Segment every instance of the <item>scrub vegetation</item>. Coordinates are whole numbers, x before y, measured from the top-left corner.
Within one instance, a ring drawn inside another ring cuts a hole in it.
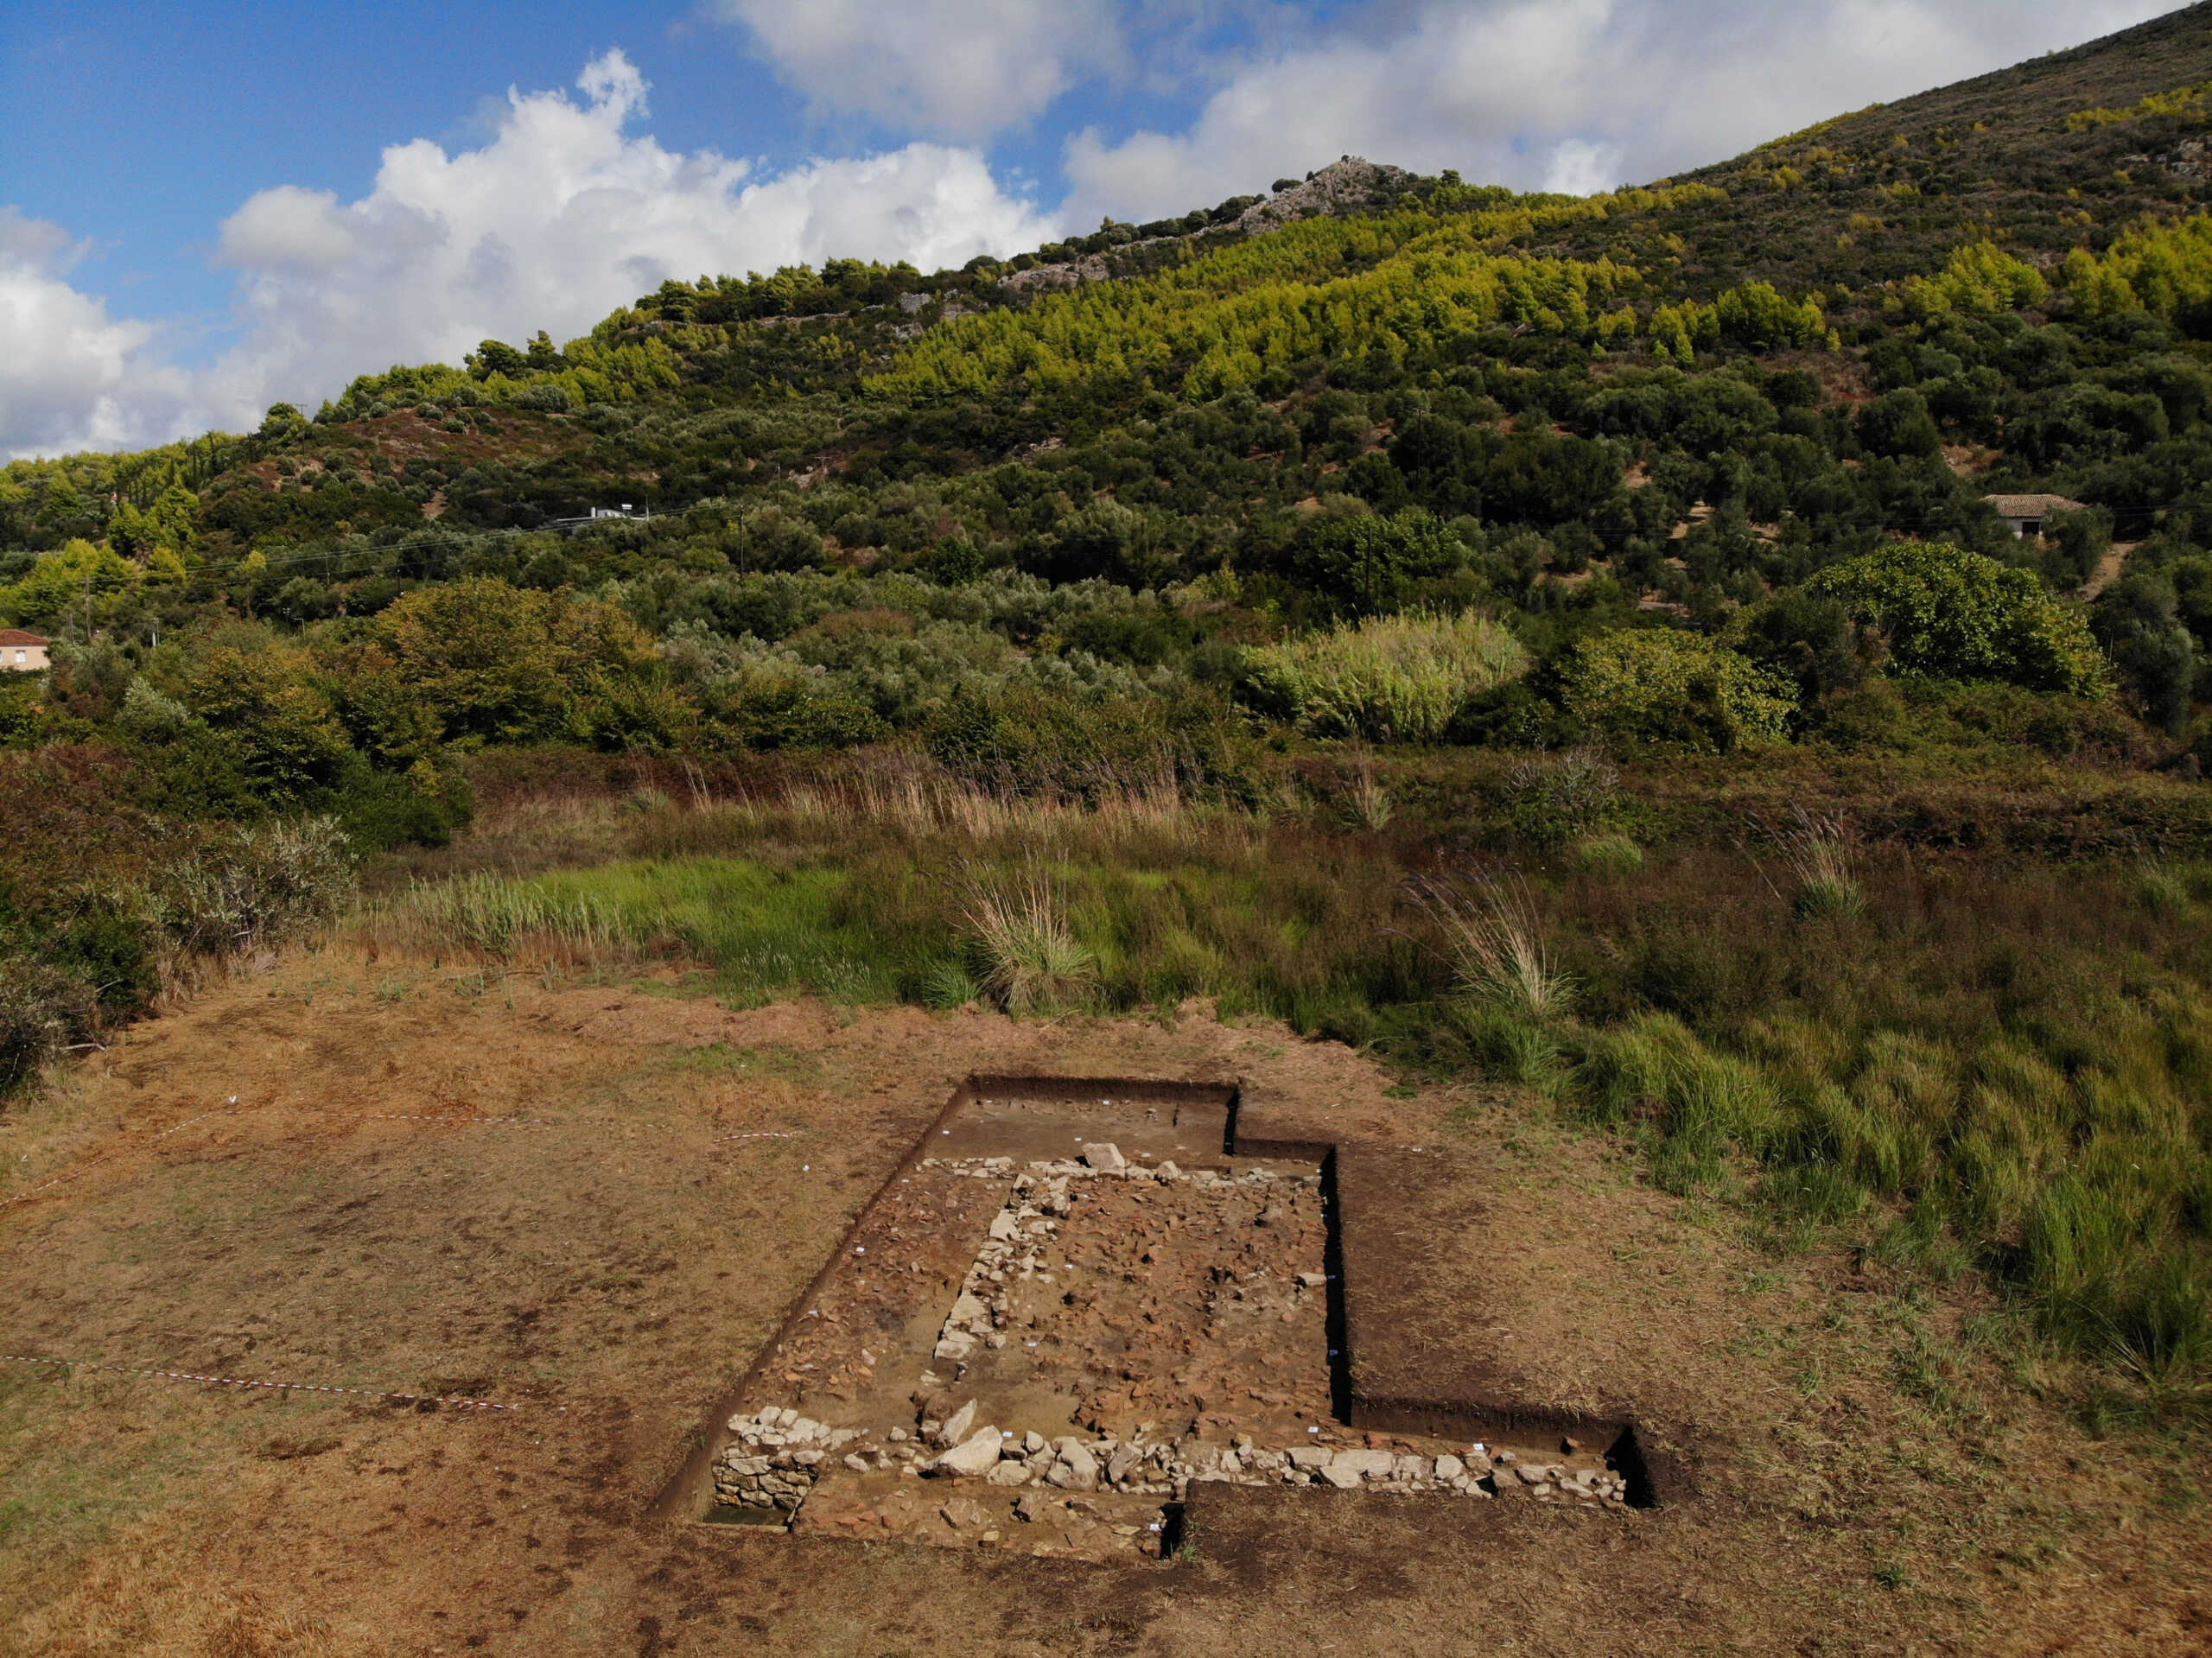
[[[2101,1409],[2185,1422],[2212,1400],[2212,37],[2202,10],[1962,86],[1831,121],[1691,177],[1586,199],[1529,195],[1355,162],[1258,197],[936,274],[855,262],[664,283],[575,341],[486,342],[464,362],[367,372],[321,408],[145,453],[16,462],[0,473],[0,620],[53,637],[53,670],[0,681],[0,777],[15,827],[0,852],[0,1083],[15,1091],[206,968],[324,924],[366,884],[356,927],[396,948],[585,973],[688,962],[729,997],[1157,1013],[1198,999],[1370,1047],[1410,1076],[1479,1077],[1527,1091],[1530,1109],[1632,1141],[1661,1185],[1745,1205],[1782,1248],[1831,1240],[1937,1280],[1980,1274],[2051,1349],[2088,1361]],[[2018,536],[1992,497],[2055,497]]]

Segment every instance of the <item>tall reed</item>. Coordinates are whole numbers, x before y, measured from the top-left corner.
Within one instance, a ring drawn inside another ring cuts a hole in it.
[[[1477,612],[1452,615],[1421,613],[1381,617],[1251,652],[1250,667],[1255,683],[1285,707],[1305,729],[1319,735],[1402,742],[1435,741],[1442,736],[1471,699],[1526,672],[1529,655],[1507,628]]]

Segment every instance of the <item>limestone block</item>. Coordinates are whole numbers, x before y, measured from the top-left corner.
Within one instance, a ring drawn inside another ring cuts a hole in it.
[[[993,1426],[979,1428],[931,1464],[932,1471],[969,1477],[986,1475],[999,1464],[1001,1439],[998,1430]]]

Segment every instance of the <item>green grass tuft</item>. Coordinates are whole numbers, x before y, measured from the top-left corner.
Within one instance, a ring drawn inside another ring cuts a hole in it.
[[[1615,833],[1593,835],[1577,842],[1571,851],[1573,867],[1584,873],[1614,877],[1634,875],[1644,867],[1644,853],[1628,835]]]

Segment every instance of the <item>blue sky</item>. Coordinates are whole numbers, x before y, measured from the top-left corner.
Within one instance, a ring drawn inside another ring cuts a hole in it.
[[[393,360],[454,359],[484,335],[572,334],[659,279],[849,254],[955,265],[977,251],[1011,252],[1110,214],[1140,219],[1209,204],[1350,153],[1518,186],[1589,191],[1711,162],[1810,121],[2085,40],[2168,10],[2162,0],[691,0],[691,3],[287,3],[13,0],[0,27],[0,455],[147,443],[213,426],[248,426],[273,398],[312,403]]]
[[[21,113],[0,152],[0,200],[89,243],[73,270],[73,285],[127,311],[201,317],[208,331],[181,343],[180,361],[204,361],[220,348],[232,276],[213,263],[218,226],[245,200],[263,188],[302,183],[355,200],[370,189],[386,143],[426,137],[453,150],[484,143],[510,88],[564,87],[601,52],[620,48],[650,83],[652,131],[671,150],[714,149],[779,169],[821,155],[860,155],[898,147],[930,124],[822,105],[784,81],[750,31],[699,5],[385,3],[171,4],[92,0],[26,0],[0,16],[0,107]],[[1066,187],[1059,159],[1074,132],[1095,125],[1111,137],[1187,123],[1206,77],[1179,72],[1168,76],[1109,73],[999,130],[960,135],[983,143],[994,171],[1016,190],[1056,203]],[[1250,6],[1194,18],[1193,69],[1280,34],[1285,9]],[[1297,20],[1311,27],[1344,10],[1337,4],[1300,7]]]
[[[76,285],[133,308],[220,311],[232,280],[210,263],[219,224],[256,191],[289,183],[330,188],[351,200],[369,190],[386,143],[425,136],[453,149],[480,144],[506,89],[566,86],[591,57],[620,47],[652,82],[652,129],[666,146],[686,151],[708,148],[782,164],[805,158],[818,138],[852,149],[881,136],[869,131],[828,134],[807,116],[808,99],[785,87],[737,35],[686,8],[614,3],[535,5],[447,3],[184,5],[92,0],[24,0],[0,12],[0,107],[16,112],[0,151],[0,199],[96,245],[74,271]]]

